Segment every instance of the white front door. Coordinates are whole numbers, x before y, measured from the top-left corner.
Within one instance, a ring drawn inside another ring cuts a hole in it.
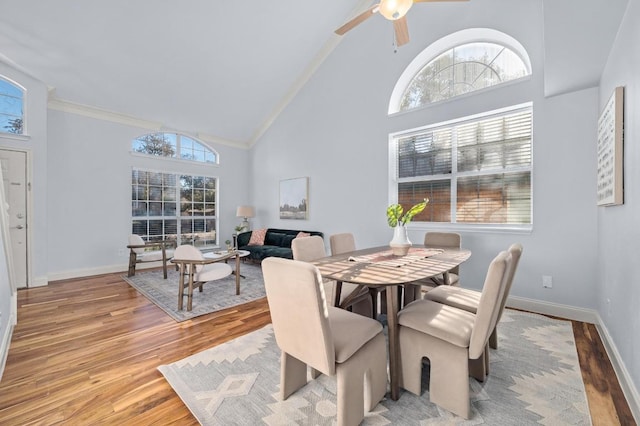
[[[28,215],[27,208],[27,157],[26,152],[0,149],[0,163],[6,200],[8,204],[9,226],[16,284],[17,289],[28,287],[28,246],[27,219]]]

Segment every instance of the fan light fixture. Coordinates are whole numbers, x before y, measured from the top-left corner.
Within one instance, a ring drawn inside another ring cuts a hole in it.
[[[381,0],[379,7],[379,13],[387,19],[393,21],[401,18],[405,16],[413,4],[413,0]]]

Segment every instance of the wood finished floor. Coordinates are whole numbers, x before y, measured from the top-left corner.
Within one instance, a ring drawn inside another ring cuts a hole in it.
[[[0,385],[0,425],[53,425],[62,424],[85,425],[198,425],[196,421],[155,367],[173,362],[256,329],[271,321],[266,299],[180,323],[176,322],[120,278],[121,273],[55,282],[46,287],[18,291],[18,323],[14,331],[6,366]],[[635,425],[634,421],[595,327],[581,322],[572,322],[590,408],[594,425]]]

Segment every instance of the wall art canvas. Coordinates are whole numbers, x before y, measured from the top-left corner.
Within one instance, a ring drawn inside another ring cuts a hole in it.
[[[308,219],[309,206],[308,201],[308,177],[303,177],[299,178],[280,180],[280,200],[279,209],[280,219],[294,219],[301,220]]]
[[[616,87],[599,118],[598,127],[597,150],[597,205],[602,206],[607,206],[623,204],[623,97],[624,91],[623,87]]]

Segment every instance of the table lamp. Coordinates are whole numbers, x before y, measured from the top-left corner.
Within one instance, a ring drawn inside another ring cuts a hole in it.
[[[243,227],[243,231],[250,231],[250,226],[248,218],[253,218],[255,215],[254,208],[251,206],[238,206],[236,214],[237,217],[243,217],[243,222],[242,220],[241,226]]]

